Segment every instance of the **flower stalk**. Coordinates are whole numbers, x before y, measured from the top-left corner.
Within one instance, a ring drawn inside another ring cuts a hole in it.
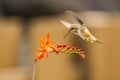
[[[35,59],[34,62],[33,71],[32,76],[32,80],[36,79],[35,78],[36,69],[37,59]]]

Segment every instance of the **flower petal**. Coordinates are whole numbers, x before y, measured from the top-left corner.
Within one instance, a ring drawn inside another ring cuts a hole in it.
[[[38,55],[36,56],[39,61],[41,59],[44,58],[44,56],[48,57],[48,55],[47,51],[42,51],[36,54]]]
[[[45,40],[45,43],[46,45],[49,44],[50,40],[49,41],[50,37],[50,33],[47,33]]]
[[[56,52],[57,54],[61,51],[54,46],[51,46],[51,47],[55,53]]]
[[[44,57],[43,52],[42,52],[38,53],[39,54],[35,57],[39,60],[42,59]]]
[[[45,45],[45,39],[44,38],[40,38],[40,43],[42,47],[45,47],[46,43]]]

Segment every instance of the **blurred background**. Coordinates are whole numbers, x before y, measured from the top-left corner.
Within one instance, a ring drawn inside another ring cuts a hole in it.
[[[51,39],[53,40],[54,44],[61,43],[65,43],[69,45],[78,46],[82,48],[85,52],[86,54],[86,58],[82,60],[79,56],[75,55],[63,54],[63,53],[58,55],[54,54],[50,54],[48,58],[45,58],[39,61],[37,65],[35,80],[120,80],[120,61],[119,63],[120,57],[120,49],[119,51],[120,45],[119,46],[120,36],[120,11],[120,1],[118,0],[0,0],[0,80],[31,80],[32,74],[33,65],[35,54],[37,50],[40,46],[39,39],[41,36],[45,36],[47,32],[51,32]],[[63,13],[67,10],[72,10],[78,13],[79,17],[88,25],[88,27],[93,34],[99,39],[103,42],[103,44],[91,43],[83,41],[82,39],[75,35],[71,33],[68,35],[66,39],[63,39],[63,35],[68,31],[59,21],[59,19],[68,19],[68,17]]]

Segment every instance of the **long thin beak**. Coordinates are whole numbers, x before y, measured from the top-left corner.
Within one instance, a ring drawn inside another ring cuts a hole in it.
[[[70,28],[68,32],[65,34],[64,38],[66,38],[69,33],[74,29],[72,28]]]

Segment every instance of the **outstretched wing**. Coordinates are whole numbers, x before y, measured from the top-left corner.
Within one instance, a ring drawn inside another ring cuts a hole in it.
[[[66,21],[60,20],[60,21],[63,25],[69,29],[69,31],[65,34],[64,39],[73,29],[71,26],[72,24]]]
[[[78,14],[72,11],[68,10],[67,9],[66,14],[67,14],[71,16],[71,19],[73,19],[73,22],[77,24],[82,25],[85,23],[80,19]]]
[[[70,29],[72,24],[68,22],[63,20],[59,20],[63,25],[69,29]]]

